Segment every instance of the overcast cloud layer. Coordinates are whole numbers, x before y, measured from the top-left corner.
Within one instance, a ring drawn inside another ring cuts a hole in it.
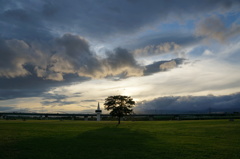
[[[52,111],[66,111],[82,111],[93,108],[97,101],[103,102],[107,96],[115,94],[125,94],[133,96],[138,102],[150,101],[138,108],[143,109],[163,96],[174,95],[173,99],[179,99],[181,95],[198,95],[205,96],[209,94],[225,95],[240,92],[240,76],[233,72],[239,69],[240,49],[240,2],[236,0],[204,0],[200,2],[191,0],[152,0],[148,1],[142,0],[103,1],[83,0],[72,0],[71,2],[63,0],[44,0],[40,1],[32,0],[21,1],[9,0],[0,0],[0,111],[12,110],[20,106],[26,110],[38,111],[41,106],[46,107],[46,111],[50,111],[48,107],[54,108]],[[199,98],[204,103],[208,97]],[[192,103],[183,109],[191,109]],[[27,106],[29,101],[33,102],[31,107]],[[171,108],[178,110],[177,105]],[[240,98],[236,94],[235,98]]]
[[[142,113],[156,114],[159,113],[165,114],[168,113],[219,113],[232,112],[236,112],[240,111],[239,105],[240,103],[240,93],[228,95],[220,96],[215,96],[211,95],[203,96],[173,96],[161,97],[153,100],[140,103],[139,103],[138,107],[135,108],[135,112]]]

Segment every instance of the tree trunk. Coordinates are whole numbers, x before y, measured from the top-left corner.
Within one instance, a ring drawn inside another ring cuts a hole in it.
[[[118,117],[118,124],[120,124],[121,117]]]

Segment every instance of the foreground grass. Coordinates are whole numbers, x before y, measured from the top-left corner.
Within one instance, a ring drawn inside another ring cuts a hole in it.
[[[207,159],[211,158],[218,159],[240,159],[240,119],[233,122],[226,120],[180,121],[168,121],[124,122],[120,125],[116,127],[116,122],[70,121],[8,121],[0,120],[0,159],[40,159],[44,158],[51,159],[64,159],[75,158],[88,159],[92,158],[111,159],[150,159],[161,158],[165,159],[176,158],[191,159],[195,158],[200,159]]]

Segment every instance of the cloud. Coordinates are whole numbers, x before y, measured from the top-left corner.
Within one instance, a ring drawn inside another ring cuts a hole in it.
[[[53,46],[46,46],[49,49],[41,50],[43,46],[39,47],[35,46],[35,44],[27,44],[26,42],[18,40],[7,40],[2,42],[1,49],[4,51],[0,54],[1,58],[2,66],[0,70],[0,76],[10,78],[30,76],[36,76],[45,80],[61,81],[65,80],[64,77],[69,74],[75,74],[80,77],[101,78],[117,76],[121,76],[123,78],[134,76],[140,76],[158,72],[171,69],[182,63],[183,59],[177,59],[170,61],[160,61],[147,66],[143,66],[139,65],[132,54],[127,49],[117,48],[115,50],[107,52],[104,58],[97,56],[90,48],[90,46],[87,40],[77,35],[66,34],[61,37],[56,39],[56,41]],[[163,45],[156,46],[156,48],[165,51],[172,49],[178,48],[178,45],[166,43]],[[31,70],[28,70],[28,65],[35,68]]]
[[[107,58],[102,58],[98,56],[92,51],[91,52],[88,42],[84,38],[77,35],[66,34],[61,37],[56,39],[54,44],[44,46],[46,45],[41,46],[41,44],[31,43],[29,44],[21,40],[0,40],[0,51],[1,49],[0,58],[0,77],[14,78],[17,77],[29,76],[32,74],[24,66],[29,65],[34,66],[34,72],[37,76],[46,80],[53,80],[60,81],[64,80],[64,75],[69,74],[76,74],[83,77],[98,78],[103,78],[107,76],[112,76],[120,74],[124,72],[127,77],[132,76],[141,76],[144,68],[138,65],[132,54],[127,51],[126,49],[118,48],[113,51],[107,53]],[[48,49],[41,49],[45,46]]]
[[[44,4],[43,9],[43,15],[47,17],[49,21],[46,21],[58,29],[57,25],[62,25],[63,30],[69,30],[68,26],[72,26],[72,31],[78,32],[80,34],[85,36],[97,38],[101,38],[101,39],[110,35],[131,34],[142,30],[146,27],[159,23],[159,21],[166,21],[170,17],[174,17],[174,19],[182,20],[186,17],[190,17],[195,18],[200,14],[208,12],[221,11],[228,11],[235,7],[239,6],[239,1],[230,0],[210,1],[201,1],[201,4],[190,1],[185,1],[184,5],[182,5],[182,2],[174,1],[164,1],[154,0],[146,2],[145,0],[135,1],[124,0],[120,2],[119,1],[103,2],[79,1],[74,0],[71,4],[64,1],[58,1],[57,4],[54,1]],[[67,22],[63,25],[62,21]],[[64,5],[64,13],[62,7]]]
[[[46,79],[59,80],[63,80],[63,75],[72,73],[73,74],[77,74],[80,76],[85,76],[92,77],[96,70],[95,68],[99,68],[100,63],[99,62],[96,56],[93,52],[90,51],[90,47],[88,43],[83,37],[75,35],[70,34],[66,34],[59,38],[56,38],[55,43],[54,53],[51,57],[49,64],[43,68],[37,68],[40,77],[41,76],[48,78]],[[86,72],[80,75],[80,72],[84,72],[85,71]]]
[[[90,100],[81,100],[81,102],[97,102],[97,100],[92,99]]]
[[[42,105],[47,106],[61,106],[75,104],[78,102],[74,101],[66,101],[57,100],[53,101],[45,101],[41,102]]]
[[[199,44],[204,38],[198,36],[192,35],[192,33],[188,31],[189,32],[182,32],[178,30],[178,32],[174,32],[168,33],[170,32],[158,33],[151,34],[140,36],[142,37],[138,37],[133,41],[128,41],[123,45],[127,48],[133,53],[136,58],[143,56],[144,57],[154,56],[158,55],[162,55],[173,54],[173,53],[179,57],[185,57],[186,55],[186,48]]]
[[[184,59],[173,59],[172,54],[167,54],[168,52],[177,53],[182,50],[185,51],[189,45],[191,47],[206,37],[218,39],[225,38],[230,38],[238,34],[239,25],[236,23],[228,26],[216,18],[212,22],[215,27],[221,32],[218,37],[212,28],[208,28],[205,21],[199,24],[200,35],[198,37],[192,34],[195,20],[211,15],[218,15],[222,17],[226,16],[228,22],[237,18],[240,4],[238,0],[224,0],[212,1],[204,0],[199,3],[189,0],[181,2],[173,0],[166,1],[158,0],[145,1],[125,0],[120,1],[114,0],[110,1],[74,0],[70,3],[64,0],[24,1],[17,1],[9,0],[0,2],[0,100],[31,97],[44,97],[44,93],[57,87],[70,85],[87,81],[94,79],[100,79],[104,78],[120,80],[130,77],[142,77],[141,80],[147,80],[144,84],[149,84],[150,89],[153,85],[166,85],[161,90],[169,93],[186,91],[195,89],[203,91],[210,88],[214,90],[237,88],[238,84],[237,82],[238,76],[232,72],[234,78],[230,78],[233,82],[228,85],[220,82],[225,81],[226,77],[225,72],[218,78],[222,80],[215,78],[207,82],[202,82],[213,76],[218,75],[218,72],[224,68],[217,66],[222,69],[207,72],[212,68],[217,68],[215,65],[198,69],[202,71],[200,75],[194,69],[189,69],[189,73],[182,75],[182,69],[171,69],[176,68],[184,62]],[[153,55],[162,55],[173,60],[157,61],[146,66],[139,64],[137,60],[143,60],[139,57],[144,56],[145,60],[153,60]],[[54,104],[52,105],[71,104],[67,97],[60,99],[43,99],[46,105]],[[103,48],[101,52],[94,52],[95,47]],[[159,90],[154,87],[155,91],[155,98],[159,94]],[[159,72],[171,70],[171,71],[159,74]],[[85,82],[81,87],[86,88]],[[135,50],[134,54],[128,50]],[[188,87],[190,82],[193,87]],[[208,49],[215,53],[214,49]],[[210,54],[207,50],[204,54]],[[141,96],[147,96],[143,92]],[[200,26],[204,28],[201,32]],[[114,84],[119,82],[112,81]],[[196,84],[200,87],[195,88]],[[87,96],[86,99],[92,99]],[[98,80],[94,80],[91,84]],[[163,78],[168,75],[168,78]],[[167,84],[169,82],[172,86]]]
[[[213,52],[207,49],[203,52],[203,55],[209,56],[213,55]]]
[[[160,70],[164,70],[164,71],[175,68],[177,65],[176,61],[175,60],[171,60],[171,61],[165,63],[159,66],[160,68]]]
[[[97,56],[92,50],[87,40],[81,36],[69,34],[66,34],[61,37],[57,38],[49,44],[33,42],[31,43],[16,39],[8,40],[0,40],[0,66],[0,89],[1,87],[0,96],[1,100],[11,99],[21,97],[32,97],[41,96],[46,91],[54,87],[68,85],[74,82],[81,82],[92,79],[107,78],[115,77],[124,78],[135,76],[140,76],[155,73],[175,67],[170,61],[160,62],[158,66],[156,64],[153,66],[140,66],[130,51],[122,48],[118,48],[107,52],[105,57]],[[168,65],[166,64],[160,67],[160,65],[166,62],[170,62]],[[153,67],[158,67],[153,72]],[[179,64],[177,61],[176,66]]]
[[[16,110],[16,106],[1,106],[0,108],[0,112],[6,112],[9,111],[7,112],[12,111]]]
[[[62,95],[54,93],[54,94],[49,93],[45,93],[43,96],[43,100],[45,100],[41,102],[42,105],[47,106],[61,106],[75,104],[78,102],[74,101],[67,101],[68,98],[75,97],[79,97],[79,95],[75,95],[71,96]]]
[[[208,113],[209,111],[214,112],[229,112],[240,111],[239,105],[240,103],[240,93],[236,93],[234,94],[218,96],[209,95],[207,96],[173,96],[161,97],[154,99],[150,101],[146,101],[138,102],[137,106],[135,109],[135,111],[147,113]]]
[[[118,75],[122,73],[124,73],[126,77],[133,76],[139,76],[143,75],[143,71],[144,67],[139,65],[132,54],[127,50],[126,49],[118,48],[116,49],[115,49],[113,53],[108,53],[108,57],[104,59],[103,58],[104,69],[107,71],[103,71],[107,73],[106,77],[107,76],[111,75]],[[111,73],[108,73],[109,72]]]
[[[174,51],[172,52],[180,51],[181,47],[181,46],[173,42],[167,42],[162,44],[156,45],[149,45],[143,48],[134,50],[133,53],[136,56],[147,56],[163,54],[168,53]]]
[[[24,40],[35,40],[39,39],[45,41],[43,40],[48,40],[53,37],[50,30],[49,29],[45,24],[43,17],[39,13],[39,7],[41,4],[37,2],[32,2],[28,1],[28,3],[21,2],[17,3],[10,1],[4,1],[6,2],[1,1],[0,22],[1,29],[0,33],[1,37],[5,38],[10,39],[14,38]]]
[[[155,62],[152,64],[148,65],[144,68],[147,68],[144,70],[144,74],[145,76],[160,72],[164,71],[168,71],[169,70],[177,67],[182,64],[184,64],[182,63],[186,60],[182,58],[176,58],[178,59],[173,59],[169,61],[161,61]]]
[[[52,0],[47,1],[21,1],[17,3],[13,1],[1,1],[0,24],[1,29],[0,34],[1,35],[6,38],[12,38],[34,40],[48,40],[57,35],[67,32],[71,32],[103,41],[102,40],[113,35],[119,35],[136,33],[154,25],[157,25],[160,21],[165,22],[169,19],[181,21],[187,18],[195,18],[200,17],[201,14],[212,13],[230,12],[239,7],[239,1],[235,0],[223,0],[213,1],[203,0],[200,4],[193,1],[187,0],[183,2],[179,2],[174,0],[165,1],[159,0],[146,1],[142,0],[137,1],[133,0],[111,1],[98,2],[86,0],[79,1],[77,0],[72,0],[71,3],[61,0],[56,1]]]
[[[49,71],[62,74],[71,73],[75,73],[81,76],[93,78],[103,78],[109,76],[114,76],[120,74],[125,73],[127,77],[132,76],[142,76],[143,68],[138,64],[130,52],[125,49],[117,48],[111,52],[107,52],[106,57],[104,58],[98,56],[92,51],[90,49],[89,43],[83,38],[76,35],[66,34],[57,40],[57,42],[62,49],[56,54],[52,56],[52,60],[51,67]]]
[[[197,27],[196,30],[196,35],[201,36],[203,36],[223,42],[230,38],[239,34],[240,34],[240,25],[234,23],[228,27],[224,24],[224,23],[220,18],[216,16],[212,16],[212,17],[207,18],[200,22]]]
[[[0,39],[0,51],[1,49],[0,56],[0,77],[14,78],[17,77],[23,77],[31,75],[32,72],[28,71],[27,67],[32,66],[33,66],[37,68],[47,68],[50,62],[51,56],[51,50],[50,46],[44,43],[37,43],[35,42],[29,43],[22,40],[14,39],[6,40]]]
[[[3,41],[5,40],[0,40],[0,51],[1,49],[0,58],[0,77],[3,76],[8,77],[25,76],[29,74],[29,72],[25,69],[24,68],[24,64],[28,63],[31,59],[31,55],[29,51],[29,47],[24,41],[18,40],[9,40]]]
[[[89,80],[89,78],[84,77],[80,77],[76,75],[72,74],[64,75],[64,81],[45,80],[45,79],[37,77],[37,75],[30,69],[27,70],[32,73],[31,74],[31,75],[23,77],[9,78],[0,78],[0,100],[5,100],[19,98],[35,97],[39,97],[43,96],[44,92],[47,92],[52,89],[56,87],[65,86],[70,85],[74,83],[80,83]]]

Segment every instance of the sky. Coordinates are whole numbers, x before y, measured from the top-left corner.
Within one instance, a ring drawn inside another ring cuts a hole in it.
[[[40,112],[73,113],[94,113],[99,101],[102,109],[106,97],[114,95],[129,95],[136,101],[135,113],[153,113],[190,112],[194,113],[207,112],[229,112],[240,111],[240,0],[204,0],[200,1],[190,0],[75,0],[68,1],[63,0],[0,0],[0,112]]]

